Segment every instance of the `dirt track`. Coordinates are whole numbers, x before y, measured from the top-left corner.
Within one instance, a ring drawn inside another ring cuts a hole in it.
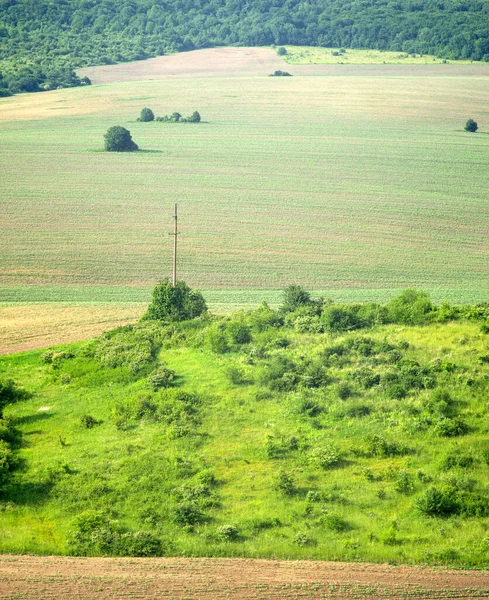
[[[448,598],[467,599],[489,598],[489,571],[461,571],[365,564],[357,564],[304,561],[282,561],[235,559],[101,559],[13,556],[0,556],[0,600],[26,599],[47,600],[136,598],[140,600],[158,599],[193,600],[227,599],[246,600],[265,598],[285,600],[294,598],[323,599],[385,598],[434,599]]]

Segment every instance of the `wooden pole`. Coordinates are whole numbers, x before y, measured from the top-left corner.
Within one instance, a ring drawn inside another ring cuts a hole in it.
[[[173,287],[176,287],[177,275],[177,239],[178,235],[177,220],[177,204],[175,204],[174,223],[174,231],[173,235],[174,237],[174,244],[173,267]]]

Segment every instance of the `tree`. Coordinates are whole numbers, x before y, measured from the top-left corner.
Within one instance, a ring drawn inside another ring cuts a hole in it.
[[[171,121],[175,122],[179,122],[182,116],[180,113],[177,112],[173,112],[170,118]]]
[[[311,303],[310,294],[302,286],[292,284],[287,286],[283,292],[283,303],[282,307],[284,311],[290,312],[294,311],[301,306],[303,306]]]
[[[152,296],[152,300],[144,317],[146,319],[162,321],[181,321],[196,318],[207,310],[205,300],[200,292],[193,290],[182,281],[178,281],[174,288],[169,279],[165,279],[154,288]]]
[[[283,56],[287,54],[287,51],[285,47],[280,47],[277,49],[277,53],[279,56]]]
[[[198,123],[201,121],[201,117],[199,112],[198,111],[194,111],[193,113],[187,120],[192,123]]]
[[[468,132],[476,132],[478,128],[478,124],[472,119],[469,119],[466,123],[464,129]]]
[[[153,111],[149,108],[146,107],[141,110],[140,118],[138,119],[142,122],[149,122],[154,120],[155,118]]]
[[[119,126],[114,126],[109,128],[107,132],[104,136],[105,142],[105,151],[124,152],[128,152],[135,151],[139,149],[138,145],[132,140],[132,137],[129,131],[123,127]]]

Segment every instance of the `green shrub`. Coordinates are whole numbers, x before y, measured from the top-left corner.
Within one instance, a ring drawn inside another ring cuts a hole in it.
[[[475,463],[475,457],[471,454],[464,453],[458,448],[452,448],[449,452],[443,459],[441,463],[440,468],[444,470],[449,470],[453,468],[458,468],[467,469],[472,467]]]
[[[0,419],[2,418],[4,409],[8,404],[12,404],[30,397],[30,394],[23,389],[17,386],[17,384],[13,380],[9,379],[7,380],[0,380]]]
[[[283,56],[287,54],[287,49],[285,47],[281,46],[282,47],[277,48],[277,53],[279,56]]]
[[[162,321],[177,322],[196,318],[207,310],[205,300],[200,292],[193,290],[182,281],[177,281],[175,288],[169,279],[163,279],[153,290],[151,302],[146,313],[143,318],[151,320]]]
[[[232,365],[226,369],[226,374],[230,382],[234,385],[242,385],[246,383],[246,378],[245,373],[242,367],[236,365]]]
[[[273,489],[281,493],[286,496],[291,496],[295,494],[296,490],[295,486],[294,479],[291,473],[283,470],[280,470],[274,479],[273,485]]]
[[[476,132],[478,128],[478,124],[472,119],[468,119],[464,127],[464,130],[468,132]]]
[[[212,351],[217,354],[223,354],[229,352],[230,348],[227,334],[226,333],[223,324],[217,323],[209,328],[206,335],[206,339],[211,348]]]
[[[161,388],[166,388],[172,386],[176,377],[176,373],[172,370],[164,366],[160,366],[157,371],[148,377],[148,381],[150,385],[153,389],[155,391]]]
[[[250,327],[244,323],[236,321],[232,321],[228,326],[228,331],[230,335],[232,343],[240,345],[249,343],[252,339]]]
[[[130,133],[126,128],[119,126],[114,126],[109,128],[104,136],[105,146],[105,150],[111,152],[129,152],[136,151],[139,149],[137,144],[133,141]]]
[[[373,435],[367,439],[367,450],[366,454],[370,456],[385,457],[390,457],[401,456],[410,453],[410,450],[403,444],[399,442],[390,442],[380,435]]]
[[[319,467],[323,469],[331,469],[336,467],[340,464],[341,460],[341,454],[339,450],[333,446],[330,445],[322,447],[314,448],[311,452],[311,458],[314,463]]]
[[[343,381],[338,385],[337,390],[338,397],[342,400],[346,400],[352,396],[353,394],[353,390],[351,386],[348,382],[344,381]]]
[[[397,297],[390,300],[386,305],[387,313],[387,318],[389,322],[410,325],[420,325],[428,322],[433,315],[433,307],[428,295],[425,292],[410,288],[405,290]]]
[[[203,523],[206,519],[204,514],[196,502],[190,501],[182,502],[174,509],[174,519],[176,523],[186,526],[192,526]]]
[[[463,420],[459,418],[454,418],[442,417],[437,420],[433,422],[433,430],[435,434],[444,437],[453,437],[462,436],[468,433],[469,429],[468,425]]]
[[[315,539],[310,537],[306,533],[302,532],[300,532],[295,535],[293,539],[293,543],[299,546],[304,547],[314,545],[317,543]]]
[[[409,473],[405,471],[399,471],[394,482],[394,489],[398,492],[407,495],[413,493],[415,488],[414,484],[414,480],[413,476]]]
[[[416,499],[415,506],[423,515],[430,517],[447,517],[459,513],[459,506],[453,496],[434,487],[431,487]]]
[[[153,112],[150,108],[144,107],[141,111],[140,116],[138,120],[142,122],[150,122],[154,120],[155,116]]]
[[[85,428],[90,429],[102,423],[102,421],[98,420],[94,417],[92,415],[86,414],[80,418],[81,425]]]
[[[346,520],[339,516],[334,514],[326,514],[323,518],[323,522],[326,528],[337,533],[340,533],[351,530],[353,528],[351,526]]]
[[[237,526],[229,524],[227,525],[223,525],[219,527],[217,531],[217,535],[220,540],[225,542],[232,541],[237,541],[239,538],[239,530]]]

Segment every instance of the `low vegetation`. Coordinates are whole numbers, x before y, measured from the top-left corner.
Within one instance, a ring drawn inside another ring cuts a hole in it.
[[[1,358],[0,373],[5,391],[5,438],[10,445],[0,492],[1,551],[83,555],[144,556],[156,555],[296,557],[480,566],[487,563],[488,469],[487,400],[489,373],[489,304],[469,306],[434,305],[423,291],[407,290],[385,304],[340,304],[314,297],[298,285],[287,287],[279,309],[266,306],[219,317],[208,313],[198,294],[181,282],[174,293],[192,301],[190,314],[183,299],[177,311],[169,310],[171,285],[162,281],[144,318],[136,324],[117,328],[90,342]]]

